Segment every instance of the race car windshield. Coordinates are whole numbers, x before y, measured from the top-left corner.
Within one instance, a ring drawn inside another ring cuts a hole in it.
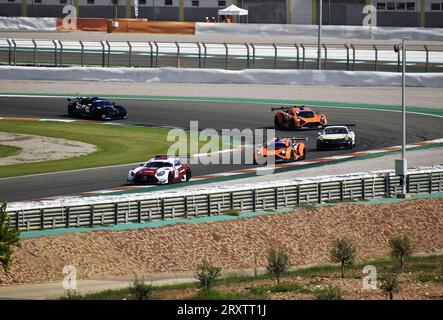
[[[267,147],[270,150],[278,150],[286,147],[286,145],[282,142],[272,142],[274,143],[269,143]]]
[[[325,133],[328,134],[347,134],[347,130],[344,128],[329,128],[325,130]]]
[[[155,162],[151,162],[146,164],[146,167],[151,168],[159,168],[168,167],[172,167],[172,164],[168,162],[163,162],[157,161]]]
[[[313,118],[315,115],[313,111],[309,111],[303,110],[305,111],[297,111],[297,115],[301,117],[308,118]]]
[[[104,100],[106,101],[97,101],[93,104],[98,107],[102,107],[112,105],[111,101],[110,101]]]

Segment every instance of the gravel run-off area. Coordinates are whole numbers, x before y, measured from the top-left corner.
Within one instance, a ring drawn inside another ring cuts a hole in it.
[[[0,165],[6,165],[57,160],[68,158],[81,156],[89,154],[97,150],[96,146],[82,142],[64,139],[24,134],[20,134],[0,132],[0,144],[17,147],[21,149],[19,153],[6,157],[0,158]]]

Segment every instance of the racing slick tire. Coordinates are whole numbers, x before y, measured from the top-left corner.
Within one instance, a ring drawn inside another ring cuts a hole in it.
[[[172,171],[170,174],[169,172],[167,184],[173,184],[174,183],[173,176]]]
[[[351,142],[347,147],[347,149],[353,149],[354,145],[352,141]]]
[[[293,162],[297,160],[296,157],[295,151],[291,151],[291,156],[290,161]]]
[[[186,182],[190,180],[192,177],[192,175],[191,170],[187,170],[187,171],[185,175],[185,180],[183,181],[187,181]]]
[[[305,160],[306,158],[306,147],[303,147],[303,154],[300,158],[300,160]]]
[[[275,116],[274,119],[274,125],[275,129],[280,130],[282,129],[282,127],[279,122],[277,116]]]

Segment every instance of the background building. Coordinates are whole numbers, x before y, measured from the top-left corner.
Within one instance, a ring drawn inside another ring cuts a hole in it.
[[[217,17],[218,10],[234,4],[249,10],[249,23],[282,23],[305,24],[317,24],[318,18],[318,0],[139,0],[139,18],[147,18],[151,20],[194,21],[204,21],[206,17]],[[364,5],[373,4],[377,9],[377,25],[382,26],[425,27],[443,27],[443,0],[323,0],[323,24],[328,25],[361,25],[364,16],[362,12]],[[67,4],[74,4],[78,9],[79,17],[85,17],[112,18],[114,14],[113,2],[117,3],[117,16],[121,18],[134,17],[134,11],[132,5],[132,0],[0,0],[0,16],[62,17],[62,8]]]

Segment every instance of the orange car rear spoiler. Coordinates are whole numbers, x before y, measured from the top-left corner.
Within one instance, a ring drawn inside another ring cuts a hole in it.
[[[295,106],[290,107],[292,106],[283,106],[279,107],[272,107],[271,110],[272,112],[278,110],[287,110],[292,108]]]
[[[352,127],[357,125],[355,124],[329,124],[324,127],[324,128],[332,126],[341,126]]]

